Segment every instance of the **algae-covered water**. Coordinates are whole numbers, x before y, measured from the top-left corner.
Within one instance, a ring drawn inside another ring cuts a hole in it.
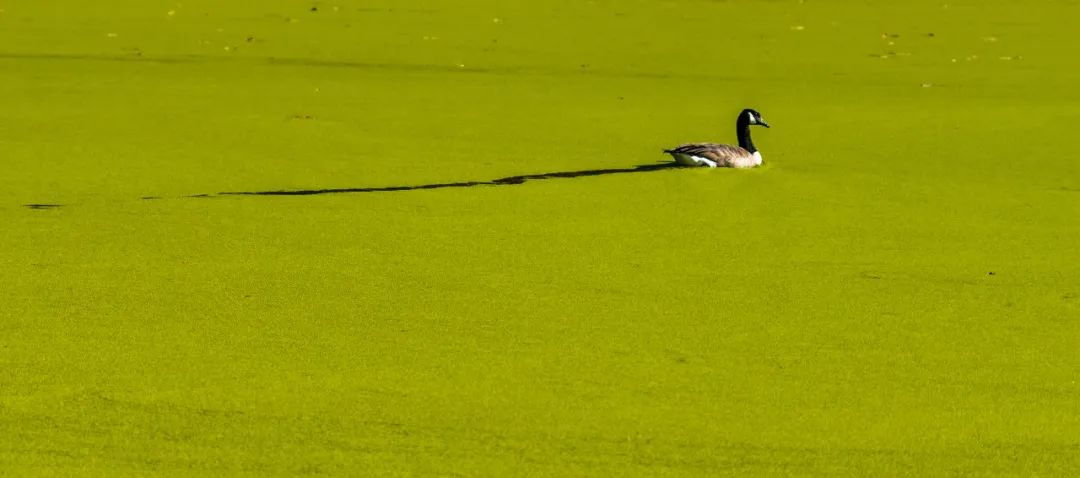
[[[0,8],[0,475],[464,475],[468,476],[787,475],[1080,475],[1080,180],[1080,69],[1075,61],[1077,2],[605,1],[423,1],[413,2],[247,1],[11,1]],[[691,141],[734,141],[734,117],[744,107],[757,108],[773,127],[753,131],[767,165],[756,170],[656,169],[664,148]],[[307,195],[220,194],[307,190]]]

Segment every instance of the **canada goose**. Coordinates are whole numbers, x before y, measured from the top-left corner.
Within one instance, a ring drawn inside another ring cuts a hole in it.
[[[672,156],[678,164],[686,166],[695,166],[745,168],[756,167],[762,165],[762,157],[752,142],[749,126],[754,125],[769,126],[755,109],[744,109],[738,116],[736,123],[738,146],[710,143],[700,143],[686,144],[664,151]]]

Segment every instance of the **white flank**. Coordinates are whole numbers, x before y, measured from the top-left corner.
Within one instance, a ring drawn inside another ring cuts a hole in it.
[[[698,156],[682,154],[674,154],[677,163],[686,166],[706,166],[712,168],[719,166],[716,162],[706,158]]]
[[[712,168],[714,168],[718,166],[717,162],[711,160],[703,157],[697,156],[690,156],[691,160],[698,166],[706,166]]]

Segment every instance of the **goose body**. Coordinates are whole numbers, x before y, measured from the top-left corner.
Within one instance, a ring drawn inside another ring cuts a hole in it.
[[[710,167],[749,168],[760,166],[763,158],[751,140],[749,126],[754,125],[769,127],[759,113],[752,109],[744,109],[738,117],[736,123],[738,146],[725,144],[709,143],[694,143],[681,145],[664,151],[672,156],[676,163],[685,166]]]

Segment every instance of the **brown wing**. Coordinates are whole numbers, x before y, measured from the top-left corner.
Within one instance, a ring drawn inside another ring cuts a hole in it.
[[[681,154],[702,157],[716,162],[722,165],[728,165],[738,158],[748,158],[752,156],[748,151],[740,147],[726,144],[704,143],[694,143],[681,145],[673,149],[664,151],[668,153]]]

